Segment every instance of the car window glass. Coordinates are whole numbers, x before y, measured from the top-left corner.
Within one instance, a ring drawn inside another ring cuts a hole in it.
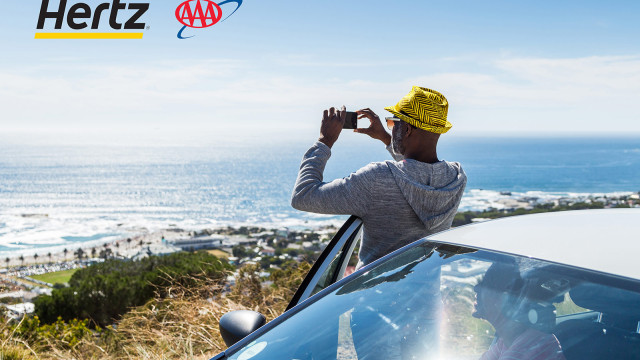
[[[603,275],[534,260],[481,251],[462,251],[440,248],[427,243],[414,246],[363,273],[355,274],[352,279],[294,314],[231,355],[231,359],[495,359],[499,358],[560,360],[587,359],[640,359],[640,335],[637,330],[640,317],[638,285]]]
[[[560,342],[552,333],[559,316],[568,317],[574,314],[585,314],[585,317],[598,318],[596,313],[575,304],[569,296],[569,281],[558,274],[541,275],[542,263],[530,263],[526,265],[508,261],[500,262],[467,258],[461,258],[441,267],[440,287],[442,296],[444,321],[447,325],[440,334],[442,354],[445,358],[464,356],[471,358],[483,355],[497,338],[495,324],[512,323],[507,329],[514,329],[515,339],[535,339],[546,345],[529,348],[518,348],[518,351],[528,351],[532,355],[538,350],[547,351],[549,359],[562,359]],[[502,274],[494,275],[497,268]],[[488,274],[489,268],[495,272]]]
[[[341,278],[343,278],[355,272],[357,266],[359,262],[359,255],[358,257],[362,237],[360,233],[360,236],[356,239],[356,243],[353,251],[352,252],[347,265],[343,274]]]
[[[452,353],[445,348],[454,347],[457,354],[474,355],[480,354],[489,347],[494,338],[495,330],[488,322],[473,316],[476,299],[476,294],[473,288],[479,281],[490,266],[492,262],[465,258],[442,266],[441,271],[440,287],[443,304],[443,315],[447,325],[443,330],[441,337],[443,343],[444,353]],[[461,338],[460,334],[467,335]]]
[[[355,250],[352,250],[353,246],[352,242],[348,241],[344,244],[342,249],[334,256],[329,265],[316,284],[310,295],[313,295],[339,280],[347,276],[355,271],[355,267],[358,262],[358,258],[357,254],[362,236],[362,232],[360,231],[354,234],[356,243]],[[335,273],[343,267],[343,261],[348,261],[344,272],[340,274]]]
[[[335,256],[331,261],[329,265],[316,284],[311,294],[313,295],[327,287],[333,283],[332,278],[340,264],[340,259],[342,255],[343,251],[341,249]]]
[[[571,298],[570,294],[567,291],[564,295],[561,301],[554,303],[556,310],[556,314],[558,317],[567,316],[575,314],[578,314],[590,311],[590,310],[579,306],[575,304]]]

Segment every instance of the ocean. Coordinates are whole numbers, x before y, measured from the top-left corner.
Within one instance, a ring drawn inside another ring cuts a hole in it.
[[[256,225],[271,227],[310,227],[329,223],[340,224],[347,216],[330,216],[304,213],[290,208],[289,200],[302,155],[312,143],[314,139],[283,144],[213,144],[207,147],[71,146],[33,146],[0,144],[0,256],[40,253],[107,241],[166,228],[198,229],[223,226]],[[461,162],[468,177],[468,184],[461,206],[462,210],[501,207],[497,200],[511,196],[530,196],[545,201],[561,197],[591,194],[640,192],[640,138],[479,138],[442,136],[439,148],[439,159]],[[370,162],[391,159],[381,143],[353,134],[344,134],[335,146],[325,172],[325,181],[345,176]]]

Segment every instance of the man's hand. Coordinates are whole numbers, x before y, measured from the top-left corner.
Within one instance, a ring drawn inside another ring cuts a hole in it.
[[[367,128],[362,128],[354,129],[354,132],[366,134],[373,138],[381,141],[387,146],[389,146],[391,141],[391,137],[384,128],[379,118],[373,111],[368,108],[357,111],[358,119],[366,118],[370,120],[370,126]]]
[[[320,136],[319,141],[331,148],[337,140],[339,136],[346,118],[346,110],[344,106],[342,106],[341,110],[336,110],[333,106],[328,110],[324,110],[322,122],[320,132]]]

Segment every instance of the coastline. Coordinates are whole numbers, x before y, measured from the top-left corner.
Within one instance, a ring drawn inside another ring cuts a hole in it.
[[[186,229],[170,226],[163,229],[149,229],[141,227],[128,229],[125,234],[106,237],[95,240],[71,242],[64,244],[2,252],[0,256],[0,268],[71,261],[77,258],[78,248],[88,257],[99,257],[100,251],[109,249],[112,253],[124,258],[130,258],[142,251],[145,247],[161,245],[162,239],[169,241],[193,238],[195,234],[204,232],[215,233],[228,229],[239,229],[246,226],[259,227],[273,231],[281,228],[316,231],[328,226],[340,226],[347,216],[328,216],[313,214],[306,214],[299,219],[283,218],[278,222],[238,222],[226,225],[217,223],[214,227],[203,225]],[[558,206],[579,203],[603,203],[604,207],[629,206],[639,206],[640,192],[590,193],[556,193],[535,191],[517,192],[471,189],[465,195],[458,212],[511,211],[518,209],[530,210],[537,206]],[[24,217],[43,217],[36,214],[20,214]]]
[[[107,241],[81,243],[65,246],[50,247],[38,249],[31,249],[11,255],[7,254],[1,258],[2,267],[7,267],[6,258],[10,259],[7,266],[11,267],[64,262],[71,261],[77,258],[76,254],[78,249],[82,249],[83,253],[91,257],[92,250],[95,249],[97,255],[102,249],[110,249],[114,253],[118,253],[124,256],[131,253],[136,253],[142,250],[144,246],[161,243],[162,236],[170,236],[176,232],[170,231],[156,231],[129,237],[121,237]],[[45,248],[45,252],[40,250]],[[34,254],[39,255],[34,258]],[[66,248],[67,252],[63,252]],[[22,256],[24,260],[20,260]]]

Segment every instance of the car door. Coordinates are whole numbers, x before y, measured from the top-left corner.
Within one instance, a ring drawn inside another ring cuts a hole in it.
[[[338,281],[347,275],[348,266],[357,260],[354,251],[361,241],[362,233],[362,220],[355,216],[351,216],[339,230],[314,264],[293,297],[287,308],[287,310],[302,302],[319,291]]]

